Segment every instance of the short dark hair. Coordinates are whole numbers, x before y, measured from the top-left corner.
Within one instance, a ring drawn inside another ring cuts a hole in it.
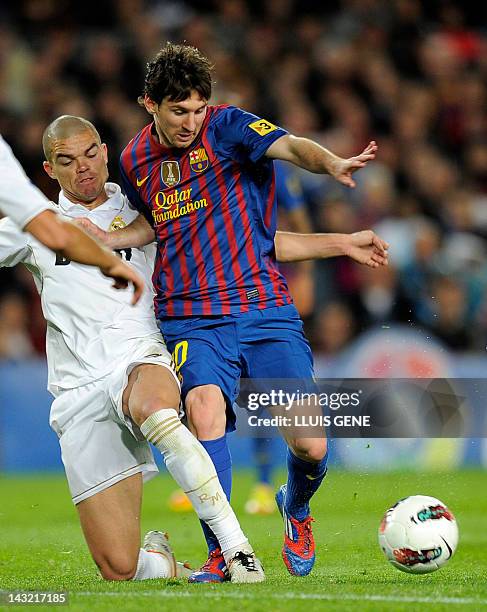
[[[204,100],[209,100],[211,96],[212,84],[212,72],[213,66],[208,59],[195,47],[167,42],[165,46],[160,50],[152,61],[148,62],[144,85],[144,94],[159,105],[166,98],[176,102],[184,100],[191,96],[191,91],[196,90]],[[143,103],[143,98],[139,98],[139,103]]]

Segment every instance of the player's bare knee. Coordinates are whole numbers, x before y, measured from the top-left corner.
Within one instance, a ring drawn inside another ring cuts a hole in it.
[[[309,461],[318,463],[322,461],[325,456],[327,452],[327,440],[323,438],[324,439],[312,439],[312,443],[308,450]]]
[[[146,419],[159,410],[168,409],[172,409],[177,417],[176,407],[179,405],[179,399],[172,397],[167,397],[162,395],[151,398],[148,398],[135,407],[131,409],[131,415],[136,424],[140,426]]]
[[[137,568],[137,562],[138,558],[134,558],[129,555],[119,555],[111,557],[106,557],[101,561],[96,562],[103,579],[109,581],[124,581],[131,580],[135,575]]]
[[[185,407],[189,425],[194,434],[200,439],[211,439],[224,435],[226,422],[225,403],[221,390],[213,384],[192,389],[188,394],[185,401]]]
[[[107,581],[127,581],[132,579],[135,574],[136,568],[127,573],[123,573],[112,570],[109,566],[100,566],[99,568],[102,578]]]
[[[204,404],[196,409],[187,409],[188,421],[191,430],[197,438],[202,440],[213,439],[217,437],[221,437],[225,431],[225,412]]]
[[[295,439],[290,442],[290,446],[294,454],[300,459],[314,463],[318,463],[325,457],[327,450],[327,442],[326,438],[302,438],[298,439]]]
[[[139,364],[130,374],[129,379],[122,398],[123,410],[124,414],[129,415],[136,424],[140,426],[149,416],[162,409],[171,408],[177,410],[180,402],[180,393],[178,385],[168,369],[154,364]]]

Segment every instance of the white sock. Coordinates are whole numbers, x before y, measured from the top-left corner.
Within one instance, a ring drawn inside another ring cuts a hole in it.
[[[169,560],[164,557],[160,554],[156,552],[149,552],[141,548],[139,554],[137,568],[136,572],[132,579],[133,581],[162,578],[168,578],[172,576],[172,568]]]
[[[199,518],[207,523],[217,537],[224,556],[227,561],[238,551],[253,552],[244,534],[219,482],[214,466],[207,452],[194,436],[181,424],[175,409],[162,409],[151,415],[140,427],[144,437],[160,450],[164,458],[167,469],[189,498]]]

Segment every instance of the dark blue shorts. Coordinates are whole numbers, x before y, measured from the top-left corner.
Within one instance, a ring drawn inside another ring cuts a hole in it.
[[[293,304],[284,306],[252,311],[247,313],[217,317],[166,318],[158,323],[181,379],[183,401],[189,390],[197,386],[215,384],[221,388],[227,403],[227,429],[234,429],[235,416],[231,408],[238,394],[239,378],[263,379],[267,378],[280,379],[288,378],[310,380],[314,377],[312,352],[303,331],[303,324]]]

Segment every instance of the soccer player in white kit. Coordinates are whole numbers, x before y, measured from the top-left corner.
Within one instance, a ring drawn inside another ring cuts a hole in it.
[[[153,315],[151,274],[154,250],[128,249],[121,254],[144,280],[147,287],[136,306],[131,305],[129,292],[116,292],[99,271],[53,253],[7,218],[0,221],[0,265],[11,266],[21,262],[33,273],[47,323],[48,388],[55,398],[50,412],[50,425],[58,435],[69,487],[89,549],[104,578],[110,580],[145,579],[188,575],[188,570],[176,561],[164,535],[157,531],[149,532],[140,548],[140,518],[143,481],[158,473],[148,442],[152,442],[162,453],[168,470],[188,495],[198,515],[215,532],[226,555],[231,580],[235,582],[258,582],[264,580],[264,574],[221,488],[212,462],[204,449],[178,419],[179,384]],[[49,125],[44,134],[45,169],[62,187],[56,209],[63,218],[87,217],[104,230],[116,229],[130,223],[137,216],[116,184],[107,183],[107,153],[94,126],[82,118],[62,116]]]
[[[50,203],[40,191],[31,183],[5,140],[0,135],[0,211],[11,218],[18,226],[33,235],[46,246],[78,262],[99,267],[103,274],[114,279],[116,288],[125,288],[130,282],[135,286],[134,303],[140,298],[144,282],[132,269],[94,241],[77,227],[60,219],[54,212]]]

